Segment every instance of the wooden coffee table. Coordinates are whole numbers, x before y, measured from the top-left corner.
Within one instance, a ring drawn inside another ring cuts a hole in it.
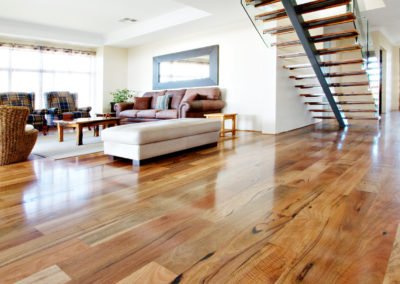
[[[115,117],[113,118],[106,118],[96,117],[94,118],[80,118],[69,121],[65,120],[53,120],[57,125],[58,130],[59,142],[63,142],[64,128],[72,128],[76,129],[76,145],[83,145],[82,141],[83,133],[83,127],[89,127],[94,126],[94,136],[99,136],[99,126],[102,125],[103,127],[116,126],[120,124],[120,118]]]

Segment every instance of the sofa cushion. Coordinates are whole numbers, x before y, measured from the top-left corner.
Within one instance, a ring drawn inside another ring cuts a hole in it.
[[[186,89],[180,89],[178,90],[168,90],[166,93],[166,95],[170,96],[172,98],[170,104],[170,108],[173,109],[178,109],[184,95],[185,95]]]
[[[167,90],[163,90],[163,91],[146,92],[144,95],[143,93],[143,97],[152,97],[151,104],[150,108],[153,109],[157,108],[156,107],[157,96],[161,96],[165,95],[166,91]]]
[[[158,111],[156,114],[156,118],[159,119],[174,119],[178,118],[178,111],[175,109],[170,109],[166,110]]]
[[[25,132],[26,132],[30,131],[34,129],[34,126],[29,124],[26,124],[25,127]]]
[[[158,111],[154,109],[150,109],[146,110],[142,110],[137,113],[137,118],[156,118],[156,114]]]
[[[207,88],[197,88],[187,89],[184,98],[183,96],[182,102],[191,101],[198,99],[202,99],[217,100],[221,99],[221,93],[219,88],[217,87],[211,87]]]
[[[145,110],[149,109],[150,103],[150,102],[152,99],[152,97],[136,97],[135,100],[134,104],[133,109],[138,110]]]
[[[119,116],[122,117],[136,118],[137,117],[137,113],[141,110],[137,110],[131,109],[129,110],[125,110],[121,112],[120,112]]]
[[[163,95],[165,96],[158,96],[157,98],[156,105],[156,109],[159,110],[167,110],[169,107],[170,97],[167,95]]]

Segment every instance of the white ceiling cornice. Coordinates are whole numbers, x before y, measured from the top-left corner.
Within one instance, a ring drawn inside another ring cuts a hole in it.
[[[6,37],[31,40],[37,40],[49,42],[72,44],[73,45],[82,45],[90,47],[94,47],[102,45],[104,42],[104,38],[102,35],[98,34],[80,31],[50,26],[23,22],[0,18],[0,35]]]

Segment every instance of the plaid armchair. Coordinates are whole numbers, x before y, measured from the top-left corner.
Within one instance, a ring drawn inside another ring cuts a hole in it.
[[[47,131],[47,122],[45,116],[47,113],[46,109],[34,110],[35,95],[34,93],[12,92],[6,92],[4,93],[0,93],[0,105],[11,106],[20,106],[29,108],[29,113],[27,123],[33,125],[37,130],[42,130],[45,135]]]
[[[62,119],[64,113],[72,113],[75,118],[90,117],[90,112],[92,108],[91,107],[77,108],[77,94],[72,93],[68,92],[48,92],[44,93],[45,103],[48,113],[47,120],[49,125],[55,126],[53,121],[58,119]]]

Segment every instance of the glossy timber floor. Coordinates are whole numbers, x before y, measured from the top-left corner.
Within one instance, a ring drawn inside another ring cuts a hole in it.
[[[275,136],[241,131],[235,139],[227,137],[218,146],[164,159],[142,166],[140,172],[127,162],[113,161],[104,155],[98,154],[56,161],[37,159],[0,168],[0,283],[127,283],[381,283],[400,283],[400,113],[393,113],[379,123],[373,122],[339,131],[334,125],[316,125]]]

